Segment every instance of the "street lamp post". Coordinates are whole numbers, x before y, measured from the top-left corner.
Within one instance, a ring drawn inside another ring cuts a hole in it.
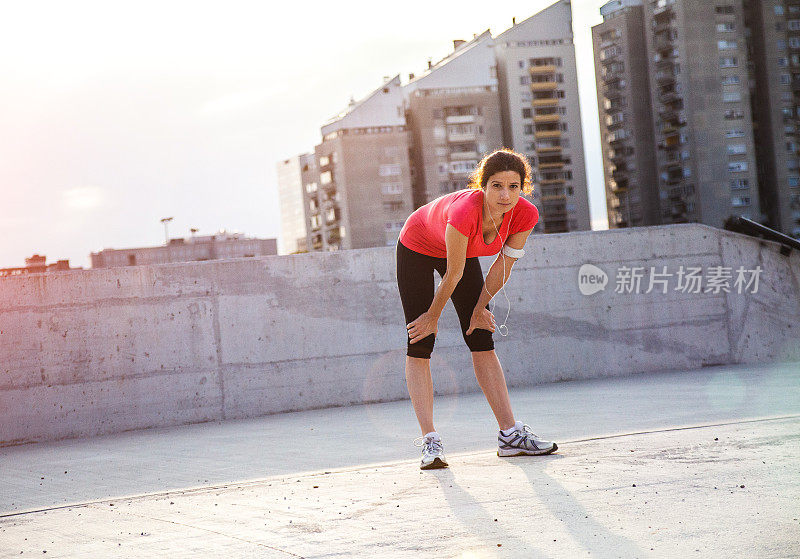
[[[167,218],[163,218],[159,221],[164,224],[165,234],[165,244],[167,245],[169,244],[168,227],[168,223],[172,221],[174,217],[165,217]]]

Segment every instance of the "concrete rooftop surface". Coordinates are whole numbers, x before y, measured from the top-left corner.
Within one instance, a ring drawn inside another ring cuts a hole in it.
[[[800,362],[758,365],[731,365],[692,370],[562,382],[510,390],[516,416],[545,438],[559,442],[559,452],[549,456],[499,459],[495,454],[497,424],[480,392],[435,397],[435,418],[451,468],[424,472],[418,470],[419,450],[411,443],[420,433],[409,401],[317,410],[0,448],[0,557],[395,557],[781,557],[800,557]]]

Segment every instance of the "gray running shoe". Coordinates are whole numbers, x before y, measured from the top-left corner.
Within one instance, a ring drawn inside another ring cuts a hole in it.
[[[420,469],[424,470],[433,469],[444,468],[449,467],[443,453],[443,445],[441,441],[441,437],[435,432],[431,432],[421,437],[417,438],[414,442],[416,446],[422,446],[422,457]]]
[[[541,440],[538,435],[534,434],[529,426],[517,420],[513,431],[508,435],[504,435],[501,430],[498,435],[498,448],[497,455],[501,457],[517,456],[522,455],[542,455],[549,454],[558,449],[557,443],[549,441]]]

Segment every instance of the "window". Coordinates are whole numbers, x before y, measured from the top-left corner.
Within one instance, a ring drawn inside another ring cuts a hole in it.
[[[744,137],[745,134],[743,130],[739,129],[733,129],[726,131],[726,138],[731,138]]]
[[[402,193],[403,187],[402,183],[398,182],[393,182],[391,183],[386,183],[382,184],[381,189],[383,194],[392,195],[397,195]]]
[[[331,183],[332,181],[332,175],[331,171],[326,171],[320,174],[320,183],[323,185],[327,185]]]
[[[736,102],[741,101],[741,93],[738,91],[734,91],[730,92],[723,92],[723,102]]]
[[[528,76],[520,76],[519,81],[520,81],[520,85],[528,85],[530,82],[530,77]]]
[[[522,111],[522,117],[525,118],[531,118],[532,116],[532,109],[530,108],[523,108]]]
[[[788,29],[793,31],[800,30],[800,19],[793,19],[788,21]]]
[[[786,48],[786,41],[782,39],[780,39],[776,41],[776,46],[777,50],[785,50]]]
[[[789,39],[789,46],[794,49],[800,48],[800,38],[796,37],[792,37],[790,38]]]
[[[436,119],[442,119],[443,117],[443,113],[442,109],[433,109],[432,114],[433,118]]]
[[[384,211],[397,211],[403,209],[403,201],[383,201],[382,203]]]
[[[742,189],[747,189],[749,186],[749,179],[731,179],[729,182],[731,189],[741,190]]]
[[[774,7],[774,11],[775,15],[779,15],[780,16],[784,15],[784,7],[781,5],[775,5]]]
[[[716,28],[717,32],[731,32],[735,31],[735,23],[729,22],[726,22],[722,23],[717,23]]]
[[[390,176],[397,176],[401,174],[401,169],[399,164],[385,164],[379,166],[379,176],[383,177]]]
[[[720,57],[719,64],[720,68],[724,68],[737,67],[738,65],[738,57]]]
[[[724,118],[727,120],[735,120],[742,119],[744,116],[741,110],[730,109],[725,111]]]
[[[790,74],[786,73],[784,73],[780,75],[780,83],[783,85],[787,85],[791,84],[791,78]]]
[[[722,40],[718,41],[718,50],[732,50],[737,48],[737,43],[736,41],[726,40]]]
[[[726,85],[735,85],[740,84],[740,77],[736,75],[731,75],[733,76],[725,76],[721,79],[721,83],[723,86]]]
[[[525,135],[529,135],[533,134],[534,130],[533,129],[533,125],[529,124],[525,124],[523,128],[524,128],[523,132]]]
[[[800,177],[794,176],[795,177],[790,176],[789,178],[788,176],[788,186],[791,187],[796,187],[800,186]]]
[[[727,145],[727,155],[742,155],[746,154],[746,148],[745,144],[731,144]]]
[[[729,171],[734,172],[742,172],[747,171],[748,167],[747,162],[741,161],[734,162],[729,162],[728,167]]]
[[[781,67],[787,67],[788,65],[788,58],[784,57],[779,57],[777,60],[778,66]]]
[[[522,69],[525,67],[525,61],[523,60],[519,60],[518,62],[518,66],[521,70]]]
[[[731,5],[717,5],[719,6],[715,6],[715,12],[716,14],[720,14],[727,15],[734,14],[734,7]]]
[[[736,196],[732,198],[732,205],[735,207],[750,206],[750,196]]]
[[[450,163],[450,171],[453,173],[470,173],[474,169],[478,162],[473,160],[468,160],[466,161],[456,161]]]

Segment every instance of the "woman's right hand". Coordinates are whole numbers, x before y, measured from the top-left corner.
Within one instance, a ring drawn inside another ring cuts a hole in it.
[[[416,319],[407,325],[408,335],[412,344],[425,338],[431,334],[438,334],[438,317],[435,316],[428,312],[425,312]]]

